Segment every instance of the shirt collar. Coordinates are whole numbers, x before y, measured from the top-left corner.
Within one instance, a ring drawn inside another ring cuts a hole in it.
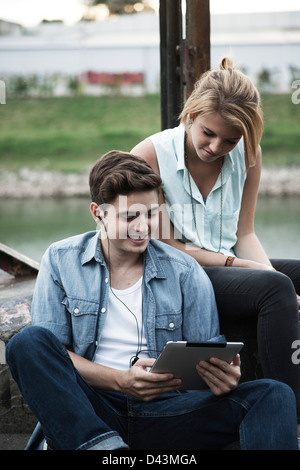
[[[158,278],[166,278],[166,275],[158,257],[155,248],[152,243],[151,239],[144,254],[144,266],[145,282],[155,277]],[[94,259],[101,264],[106,265],[104,258],[101,246],[99,235],[100,231],[96,231],[94,236],[90,239],[85,250],[82,255],[82,265],[87,263]]]
[[[157,255],[155,247],[155,240],[151,239],[144,254],[144,274],[146,283],[153,278],[159,278],[164,279],[166,278],[166,274],[163,268],[159,258]]]
[[[85,250],[82,255],[82,265],[92,260],[93,258],[98,262],[102,264],[105,264],[104,257],[102,252],[101,245],[99,237],[100,232],[96,230],[94,236],[90,239]]]

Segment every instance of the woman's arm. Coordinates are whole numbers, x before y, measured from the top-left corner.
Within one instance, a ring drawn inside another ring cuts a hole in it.
[[[263,249],[254,232],[254,216],[261,169],[261,153],[259,148],[257,156],[257,165],[248,171],[247,179],[245,185],[238,229],[238,240],[235,247],[236,257],[232,266],[239,267],[244,267],[260,269],[272,269],[269,261]],[[160,230],[159,239],[164,242],[171,245],[195,258],[201,266],[225,266],[227,256],[221,253],[212,252],[195,246],[194,249],[190,244],[187,246],[174,237],[174,228],[165,209],[165,201],[162,193],[159,200],[160,208]],[[158,174],[160,173],[155,150],[151,141],[146,139],[133,148],[131,153],[139,156],[145,160]],[[163,234],[168,234],[167,239]]]
[[[256,164],[248,170],[247,177],[244,188],[239,220],[237,235],[237,242],[234,248],[238,260],[235,260],[234,265],[244,267],[252,267],[253,262],[258,264],[256,268],[267,269],[272,269],[271,264],[262,246],[255,233],[254,226],[254,219],[258,192],[261,174],[261,150],[259,147],[257,154]]]

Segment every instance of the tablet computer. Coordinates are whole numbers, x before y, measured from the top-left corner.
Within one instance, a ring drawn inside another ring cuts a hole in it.
[[[240,351],[244,344],[240,342],[214,343],[198,343],[182,341],[176,342],[167,342],[164,348],[149,371],[159,373],[171,372],[177,377],[182,379],[182,389],[200,389],[207,388],[207,385],[197,372],[196,365],[200,360],[204,360],[208,361],[210,357],[216,357],[224,360],[230,363],[233,359]]]

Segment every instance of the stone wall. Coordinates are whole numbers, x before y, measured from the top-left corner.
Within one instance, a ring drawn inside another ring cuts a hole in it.
[[[0,433],[9,433],[32,432],[37,421],[26,404],[15,382],[12,377],[5,359],[5,347],[12,336],[22,329],[30,324],[30,308],[33,290],[35,281],[35,277],[23,278],[17,279],[1,271],[0,278]]]

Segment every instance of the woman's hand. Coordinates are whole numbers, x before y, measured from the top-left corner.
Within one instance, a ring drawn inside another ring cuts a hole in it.
[[[240,363],[240,356],[236,355],[234,359],[230,364],[220,359],[212,357],[209,361],[200,361],[196,367],[199,374],[207,384],[214,395],[222,395],[228,393],[232,390],[236,388],[239,382],[241,376]]]
[[[120,391],[138,400],[149,401],[164,393],[178,389],[181,385],[181,380],[174,377],[174,375],[170,373],[153,373],[146,370],[153,365],[156,359],[150,359],[140,359],[128,370],[121,372],[121,379],[119,382]]]
[[[275,270],[271,264],[268,264],[255,261],[247,259],[237,258],[235,258],[233,262],[232,267],[237,267],[253,269],[267,270],[271,271],[275,271]]]

